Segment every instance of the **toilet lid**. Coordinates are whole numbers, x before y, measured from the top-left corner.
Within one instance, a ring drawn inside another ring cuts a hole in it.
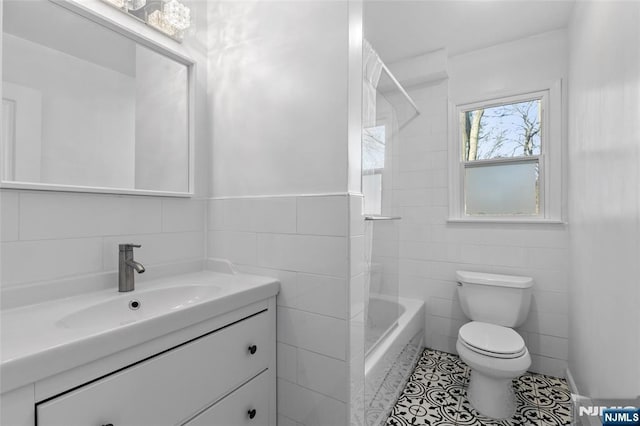
[[[525,349],[524,341],[520,335],[511,328],[501,326],[482,322],[472,321],[462,326],[459,331],[459,338],[469,348],[488,355],[494,355],[499,358],[516,357],[524,353]]]

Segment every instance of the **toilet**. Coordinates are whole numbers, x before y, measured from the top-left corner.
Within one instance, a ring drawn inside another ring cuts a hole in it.
[[[468,400],[477,411],[488,417],[502,419],[512,417],[516,408],[515,396],[512,386],[512,380],[527,371],[531,364],[531,358],[523,339],[513,328],[522,324],[528,315],[531,299],[533,279],[529,277],[493,274],[465,271],[456,271],[459,299],[464,313],[472,321],[462,326],[459,330],[456,348],[461,359],[470,367],[471,371],[467,394]]]

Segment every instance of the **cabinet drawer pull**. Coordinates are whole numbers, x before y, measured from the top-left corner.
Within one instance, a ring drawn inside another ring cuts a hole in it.
[[[247,413],[249,418],[252,419],[255,417],[256,413],[256,409],[249,409]]]
[[[104,426],[115,426],[111,423],[107,424],[101,425]]]
[[[252,345],[248,347],[248,350],[252,355],[256,353],[257,349],[257,346],[256,345]]]

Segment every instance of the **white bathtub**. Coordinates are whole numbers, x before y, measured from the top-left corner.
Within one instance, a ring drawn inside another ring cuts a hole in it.
[[[373,308],[370,314],[375,326],[377,316],[381,320],[377,323],[386,323],[389,316],[399,312],[399,318],[389,329],[380,333],[380,339],[371,347],[365,359],[365,408],[366,426],[378,426],[386,420],[398,397],[417,362],[423,346],[424,327],[425,321],[424,302],[412,299],[399,298],[397,303],[381,298],[371,298],[369,309]]]

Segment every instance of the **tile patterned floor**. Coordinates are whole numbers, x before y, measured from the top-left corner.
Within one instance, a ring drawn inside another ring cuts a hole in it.
[[[513,381],[517,399],[517,409],[515,414],[510,420],[496,420],[482,416],[470,405],[466,397],[466,388],[469,378],[469,367],[455,355],[429,349],[425,349],[411,377],[386,422],[386,426],[424,425],[436,426],[555,426],[571,424],[571,396],[565,380],[539,374],[527,373]]]

